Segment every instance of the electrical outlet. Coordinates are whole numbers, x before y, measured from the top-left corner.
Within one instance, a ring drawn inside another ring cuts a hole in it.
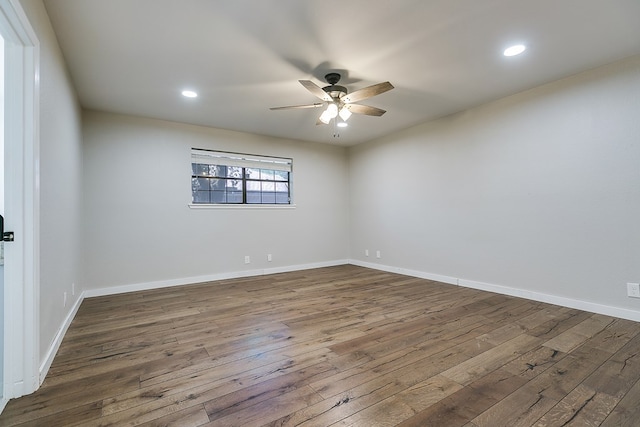
[[[367,249],[365,249],[365,256],[368,257],[369,255],[369,250]]]
[[[72,296],[76,295],[75,294],[75,283],[72,283],[71,290],[72,288]]]
[[[376,258],[380,259],[381,257],[381,252],[382,251],[378,250],[376,252]]]
[[[272,262],[272,254],[267,254],[267,260],[268,262]]]
[[[250,256],[245,256],[244,260],[245,264],[249,264],[250,262]]]
[[[67,301],[67,292],[63,292],[63,307],[66,307]]]
[[[640,298],[640,284],[636,283],[627,283],[627,292],[629,297],[638,298]]]

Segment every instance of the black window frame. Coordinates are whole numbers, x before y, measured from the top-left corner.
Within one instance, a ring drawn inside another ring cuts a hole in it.
[[[191,204],[199,206],[216,206],[235,205],[258,206],[272,205],[279,206],[288,206],[292,204],[291,190],[293,159],[250,154],[226,152],[192,148],[191,153],[191,181],[192,193]],[[250,189],[257,186],[260,190]]]

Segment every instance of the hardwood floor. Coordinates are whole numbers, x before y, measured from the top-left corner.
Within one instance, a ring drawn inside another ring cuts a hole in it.
[[[42,387],[34,394],[9,402],[0,418],[0,426],[275,426],[585,426],[639,426],[640,418],[640,323],[353,266],[334,267],[86,299],[69,329]]]

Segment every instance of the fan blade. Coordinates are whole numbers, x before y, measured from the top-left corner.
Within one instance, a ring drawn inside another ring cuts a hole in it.
[[[395,87],[389,82],[384,82],[369,86],[351,93],[344,96],[341,100],[346,103],[351,103],[360,101],[380,94],[390,90]]]
[[[331,102],[332,100],[331,96],[320,87],[311,81],[307,80],[299,80],[300,83],[310,92],[315,96],[325,101]]]
[[[357,104],[347,104],[346,106],[349,111],[355,114],[360,114],[372,116],[381,116],[386,113],[386,111],[378,108],[369,106]]]
[[[319,118],[318,118],[316,122],[316,125],[326,125],[327,123],[322,122]]]
[[[319,108],[324,106],[324,104],[322,103],[316,103],[312,104],[304,105],[286,106],[276,107],[271,107],[270,110],[275,110],[294,109],[300,109],[315,108]]]

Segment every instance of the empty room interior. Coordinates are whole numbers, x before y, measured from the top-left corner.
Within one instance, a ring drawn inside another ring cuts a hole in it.
[[[4,198],[0,426],[586,426],[639,426],[640,413],[640,2],[636,0],[394,0],[179,0],[0,0],[0,34],[4,40]]]

